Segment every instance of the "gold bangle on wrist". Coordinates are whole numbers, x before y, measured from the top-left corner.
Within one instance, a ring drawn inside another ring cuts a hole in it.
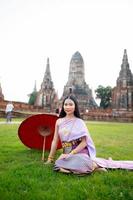
[[[50,161],[54,161],[54,158],[52,156],[48,156],[48,160]]]
[[[76,154],[77,153],[75,149],[71,151],[71,154]]]

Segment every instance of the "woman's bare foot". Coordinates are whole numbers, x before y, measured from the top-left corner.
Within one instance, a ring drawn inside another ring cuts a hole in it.
[[[105,168],[101,167],[98,165],[97,164],[97,163],[93,161],[93,172],[99,171],[97,172],[104,172],[102,171],[107,172],[107,171]]]
[[[66,173],[72,173],[70,171],[63,168],[60,168],[59,172]]]
[[[93,170],[92,168],[93,171],[98,168],[98,164],[97,166],[96,162],[93,161]]]
[[[105,168],[99,167],[95,169],[94,172],[107,172],[107,169]]]

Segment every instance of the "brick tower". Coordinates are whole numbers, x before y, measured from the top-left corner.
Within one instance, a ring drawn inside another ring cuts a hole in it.
[[[36,100],[35,102],[35,106],[38,106],[44,108],[45,111],[48,112],[54,112],[58,106],[58,96],[56,92],[55,91],[52,80],[51,75],[50,69],[49,58],[47,60],[46,69],[41,87],[38,93],[37,94]]]
[[[84,62],[82,57],[80,53],[77,51],[72,57],[70,63],[68,79],[67,83],[64,87],[64,89],[63,94],[61,99],[63,99],[63,98],[71,93],[78,99],[80,110],[83,112],[87,109],[94,107],[97,107],[97,104],[96,104],[92,95],[92,91],[89,87],[87,83],[85,81],[85,77]]]
[[[127,52],[125,48],[122,62],[121,69],[119,73],[119,77],[117,78],[117,82],[116,87],[113,88],[112,93],[112,105],[113,109],[124,111],[133,111],[133,75],[130,69],[128,61]]]

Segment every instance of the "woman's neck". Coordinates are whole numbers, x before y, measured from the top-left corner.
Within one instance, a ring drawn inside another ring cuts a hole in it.
[[[75,115],[73,114],[69,114],[71,115],[66,115],[65,118],[70,118],[68,119],[75,118]]]

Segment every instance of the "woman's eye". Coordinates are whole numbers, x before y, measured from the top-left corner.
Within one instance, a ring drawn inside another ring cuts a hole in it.
[[[71,103],[67,104],[66,102],[64,105],[65,106],[73,106],[73,104]]]

